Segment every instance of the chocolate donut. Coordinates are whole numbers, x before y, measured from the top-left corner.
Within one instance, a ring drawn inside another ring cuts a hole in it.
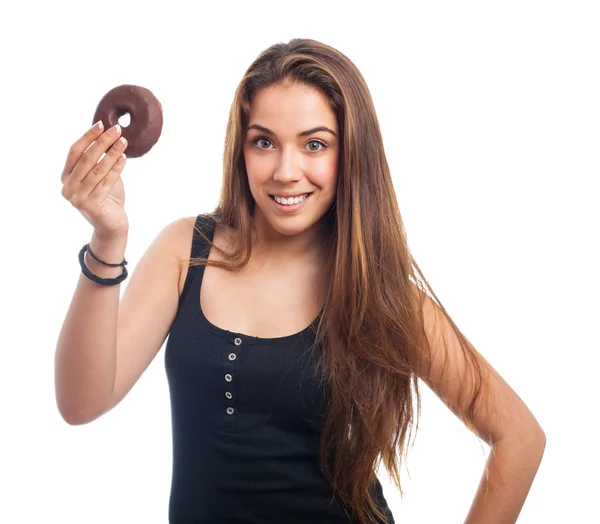
[[[126,127],[122,126],[122,135],[127,141],[126,156],[130,158],[139,157],[147,153],[157,142],[161,134],[163,122],[162,107],[159,101],[150,90],[139,86],[126,84],[111,89],[101,100],[98,105],[93,120],[93,124],[101,119],[106,130],[118,123],[118,119],[126,113],[130,113],[130,124]]]

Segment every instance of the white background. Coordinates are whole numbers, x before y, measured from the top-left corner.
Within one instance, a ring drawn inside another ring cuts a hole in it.
[[[111,88],[128,82],[150,88],[164,105],[164,128],[159,142],[147,156],[129,160],[123,173],[131,228],[126,254],[131,271],[157,233],[171,220],[212,210],[218,202],[224,137],[229,108],[238,82],[254,58],[269,45],[296,37],[311,37],[338,48],[360,68],[372,93],[411,249],[426,277],[462,331],[517,392],[536,416],[548,436],[545,455],[518,522],[526,524],[600,522],[597,498],[599,460],[596,434],[599,318],[598,193],[600,122],[600,17],[596,1],[458,1],[384,2],[229,2],[39,2],[5,3],[0,14],[2,227],[2,345],[0,353],[0,521],[8,523],[166,523],[171,474],[171,435],[169,398],[164,366],[164,347],[122,403],[90,425],[68,426],[58,414],[54,393],[54,354],[57,338],[79,276],[78,251],[91,237],[91,227],[61,195],[60,175],[69,147],[91,124],[97,102]],[[402,499],[381,473],[386,496],[398,523],[462,523],[471,504],[489,450],[423,385],[423,417],[403,478],[406,497]]]

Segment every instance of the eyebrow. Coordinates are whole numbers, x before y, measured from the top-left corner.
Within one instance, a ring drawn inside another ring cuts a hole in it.
[[[311,129],[301,132],[296,135],[299,137],[306,136],[310,135],[319,131],[323,131],[331,133],[333,136],[337,137],[337,135],[334,131],[327,127],[323,126],[318,126]],[[267,128],[257,124],[253,124],[247,127],[246,132],[252,129],[256,129],[266,134],[269,134],[275,136],[275,133]]]

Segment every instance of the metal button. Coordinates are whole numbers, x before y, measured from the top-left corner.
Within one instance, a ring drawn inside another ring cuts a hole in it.
[[[231,374],[227,374],[225,375],[225,379],[227,382],[231,382],[232,380],[232,376]]]
[[[237,346],[241,345],[242,341],[239,337],[238,337],[234,339],[234,342],[236,346]]]
[[[236,355],[235,353],[231,353],[230,355],[229,353],[229,360],[232,361],[236,359]]]
[[[227,414],[232,415],[234,413],[234,409],[232,407],[228,407],[226,411],[227,411]]]
[[[232,399],[232,394],[230,392],[226,392],[225,394],[226,398],[231,399]]]

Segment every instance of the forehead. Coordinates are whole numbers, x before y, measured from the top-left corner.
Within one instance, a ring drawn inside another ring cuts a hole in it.
[[[277,128],[277,124],[300,129],[306,129],[320,125],[325,125],[337,131],[336,118],[334,113],[331,109],[327,100],[318,90],[312,87],[293,84],[289,86],[271,86],[262,89],[256,94],[251,103],[249,124],[261,124],[271,129]]]

